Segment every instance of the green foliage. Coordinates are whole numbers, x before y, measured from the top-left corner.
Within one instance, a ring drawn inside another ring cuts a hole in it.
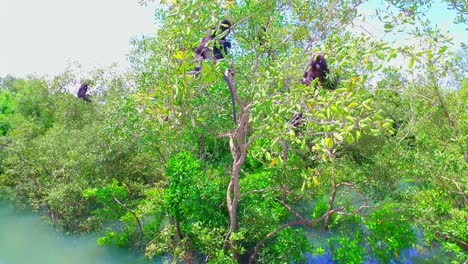
[[[181,221],[189,218],[196,204],[195,196],[196,181],[201,173],[201,165],[190,153],[182,152],[168,160],[168,164],[166,172],[166,176],[169,184],[166,193],[166,202],[169,214],[178,221]]]
[[[341,263],[362,263],[366,258],[375,259],[382,263],[389,263],[392,261],[398,261],[402,250],[409,248],[416,242],[416,234],[409,221],[404,218],[403,215],[397,213],[393,205],[386,205],[371,213],[368,217],[364,218],[356,224],[351,224],[359,228],[354,233],[348,232],[332,238],[331,242],[331,246],[333,254],[333,259]]]
[[[92,105],[79,100],[62,88],[78,80],[68,71],[48,82],[43,79],[0,78],[0,188],[48,214],[53,222],[73,231],[97,230],[104,234],[97,242],[145,249],[146,256],[169,254],[178,262],[208,259],[208,263],[236,263],[234,257],[247,258],[259,242],[267,238],[258,249],[257,261],[261,263],[282,263],[301,262],[305,252],[313,252],[309,234],[319,234],[324,225],[334,237],[330,245],[333,259],[341,263],[361,263],[371,258],[384,263],[401,260],[400,250],[414,246],[416,230],[421,230],[428,251],[433,242],[440,243],[450,261],[466,262],[466,192],[468,168],[463,156],[468,144],[466,56],[451,53],[447,36],[417,19],[433,1],[389,1],[375,13],[382,23],[382,30],[396,39],[405,35],[405,26],[417,25],[412,33],[422,43],[416,47],[395,46],[354,30],[362,1],[188,1],[164,1],[168,7],[156,11],[156,18],[160,25],[155,37],[134,40],[130,60],[136,72],[122,77],[111,70],[96,70],[89,78],[95,93]],[[235,69],[234,86],[241,102],[249,106],[247,132],[242,138],[247,144],[247,158],[239,173],[240,194],[235,227],[229,231],[229,213],[226,207],[226,193],[237,153],[228,138],[238,132],[233,122],[230,93],[221,74],[232,65]],[[193,51],[208,29],[227,17],[235,24],[229,38],[234,47],[223,61],[204,60],[200,74],[188,74],[197,66]],[[308,59],[318,51],[326,56],[331,78],[341,80],[335,91],[301,84],[301,78]],[[459,22],[464,21],[465,12],[460,1],[445,1],[459,12]],[[302,113],[301,126],[291,127],[293,113]],[[281,226],[299,219],[304,223],[275,233]],[[314,250],[324,254],[323,244]],[[390,67],[395,60],[402,67]]]
[[[0,96],[0,134],[4,136],[7,134],[11,127],[11,117],[15,112],[15,107],[13,98],[13,94],[9,91],[7,90],[5,91],[1,91]]]
[[[304,257],[303,252],[311,252],[311,246],[305,237],[304,230],[302,229],[296,229],[288,228],[283,230],[278,234],[274,240],[270,241],[268,246],[263,250],[257,260],[261,263],[287,263],[300,262],[304,261]]]
[[[388,205],[373,212],[368,219],[366,219],[364,223],[367,229],[366,236],[366,244],[370,246],[371,255],[373,256],[383,263],[390,263],[391,260],[397,260],[399,255],[403,249],[411,247],[416,241],[416,235],[409,222],[401,215],[399,215],[395,209],[396,205]]]
[[[362,238],[359,232],[352,238],[345,235],[340,236],[337,242],[337,246],[333,252],[333,259],[341,263],[356,263],[354,264],[362,263],[364,259],[363,256],[365,253],[365,248],[362,247],[361,240]]]

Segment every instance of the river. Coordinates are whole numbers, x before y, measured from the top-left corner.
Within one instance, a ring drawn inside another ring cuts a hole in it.
[[[156,259],[149,261],[139,254],[118,248],[108,247],[101,247],[96,244],[96,235],[67,235],[60,231],[54,229],[54,227],[43,222],[38,214],[34,213],[27,209],[20,209],[11,204],[3,203],[0,199],[0,264],[149,264],[163,263],[160,259]],[[409,249],[402,251],[402,255],[397,263],[409,264],[432,263],[449,263],[449,260],[440,257],[433,252],[425,255],[419,253],[414,249]],[[334,263],[329,253],[321,256],[306,254],[306,263],[311,264],[325,264]],[[365,264],[377,264],[377,262],[371,261],[366,261]],[[322,234],[321,237],[326,240],[327,236]]]
[[[20,209],[10,204],[0,202],[0,264],[122,264],[159,263],[155,261],[150,262],[140,255],[119,248],[101,247],[96,244],[96,236],[90,235],[67,235],[62,232],[55,230],[53,226],[43,223],[38,214],[33,213],[25,209]]]

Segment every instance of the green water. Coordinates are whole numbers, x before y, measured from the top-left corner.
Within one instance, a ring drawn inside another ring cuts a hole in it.
[[[121,249],[97,246],[95,237],[91,236],[66,235],[41,221],[39,216],[26,210],[20,210],[11,205],[0,202],[0,264],[125,264],[132,264],[149,263],[144,257]]]

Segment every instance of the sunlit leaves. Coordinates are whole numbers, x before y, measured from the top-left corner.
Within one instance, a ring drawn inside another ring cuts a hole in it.
[[[393,27],[394,29],[394,24],[392,23],[386,23],[384,26],[384,28],[385,32],[389,32],[392,31]]]
[[[324,143],[323,143],[326,148],[328,149],[332,149],[332,148],[334,144],[333,139],[329,138],[325,138],[324,141]]]

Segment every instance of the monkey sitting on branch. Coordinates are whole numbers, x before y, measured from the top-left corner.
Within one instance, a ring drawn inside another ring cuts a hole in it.
[[[91,95],[87,94],[88,87],[88,83],[84,82],[80,87],[77,93],[77,97],[82,99],[86,101],[87,102],[91,102],[91,99],[90,101],[89,96]]]
[[[321,53],[315,53],[311,58],[308,63],[304,74],[302,83],[307,86],[309,86],[313,83],[315,79],[319,79],[314,88],[317,89],[317,86],[330,90],[335,90],[337,85],[339,82],[339,78],[335,80],[332,80],[329,75],[330,72],[327,63],[323,54]],[[303,113],[294,113],[294,114],[290,123],[296,133],[298,133],[298,127],[302,124],[303,118]]]
[[[215,61],[222,59],[228,54],[228,50],[231,48],[231,44],[226,38],[229,33],[232,26],[231,22],[227,19],[224,19],[218,27],[208,30],[206,37],[202,39],[200,44],[195,50],[195,58],[199,65],[194,71],[195,75],[201,71],[202,62],[203,60],[212,59]],[[210,47],[212,43],[214,45]]]
[[[338,81],[330,80],[329,71],[327,63],[323,54],[317,53],[312,56],[310,60],[304,73],[303,84],[310,86],[312,82],[317,78],[319,83],[321,87],[331,90],[335,90],[338,83]]]

